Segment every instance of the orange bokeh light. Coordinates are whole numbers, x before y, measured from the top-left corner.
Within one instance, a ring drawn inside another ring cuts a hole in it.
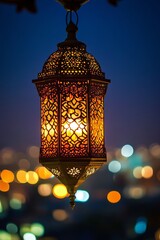
[[[53,175],[51,172],[44,167],[42,166],[38,167],[35,171],[37,173],[39,177],[39,178],[44,179],[48,179],[52,177]]]
[[[14,181],[14,175],[12,171],[8,170],[3,170],[1,173],[1,178],[4,182],[9,183],[10,183]]]
[[[0,191],[5,192],[9,191],[10,187],[9,183],[5,182],[2,180],[0,180]]]
[[[111,203],[118,203],[119,202],[121,198],[121,194],[117,191],[110,191],[107,195],[107,200]]]

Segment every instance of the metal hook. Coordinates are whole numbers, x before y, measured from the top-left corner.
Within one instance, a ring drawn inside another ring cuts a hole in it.
[[[67,11],[67,14],[66,14],[66,24],[68,26],[70,22],[72,22],[72,13],[75,13],[75,16],[76,16],[76,22],[75,25],[76,25],[76,28],[78,26],[78,15],[76,11]],[[68,18],[69,18],[69,19]],[[69,20],[69,21],[68,21]]]

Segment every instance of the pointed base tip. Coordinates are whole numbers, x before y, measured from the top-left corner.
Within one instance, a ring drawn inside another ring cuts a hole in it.
[[[70,200],[70,205],[72,209],[73,211],[75,207],[75,202],[71,202]]]
[[[75,198],[76,198],[74,193],[72,193],[72,195],[71,193],[69,197],[70,199],[70,205],[72,209],[73,210],[75,206],[75,200],[74,202]]]

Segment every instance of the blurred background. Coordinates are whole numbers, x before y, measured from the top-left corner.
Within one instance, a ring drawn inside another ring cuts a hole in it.
[[[160,240],[160,113],[159,109],[160,103],[159,89],[160,85],[160,1],[156,0],[122,0],[115,6],[104,0],[91,0],[79,10],[79,23],[78,40],[85,42],[87,46],[87,51],[94,55],[105,73],[107,78],[111,79],[105,101],[105,123],[106,145],[108,157],[108,163],[79,187],[76,196],[76,206],[74,210],[70,208],[65,187],[59,183],[57,179],[41,166],[38,161],[40,141],[40,110],[38,93],[31,80],[36,78],[48,56],[57,49],[56,44],[66,39],[65,24],[65,11],[60,4],[53,0],[39,0],[35,2],[37,11],[18,8],[21,12],[16,12],[16,4],[0,4],[0,108],[1,112],[0,121],[0,240],[47,240],[80,239],[95,240],[99,239],[120,240],[138,239],[143,240]]]

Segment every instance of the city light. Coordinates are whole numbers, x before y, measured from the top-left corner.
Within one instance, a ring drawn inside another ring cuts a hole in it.
[[[147,222],[145,218],[141,218],[143,219],[138,219],[136,224],[135,225],[134,229],[137,234],[142,234],[146,231],[147,227]]]
[[[124,145],[121,150],[121,152],[122,156],[127,157],[133,156],[132,155],[134,151],[132,146],[128,144],[126,145]]]
[[[62,199],[68,196],[67,187],[66,189],[65,185],[61,184],[57,184],[53,187],[53,191],[52,191],[54,196],[57,198]]]
[[[87,191],[81,190],[77,190],[76,195],[75,193],[76,199],[75,201],[78,202],[87,202],[89,198],[89,193]]]
[[[121,163],[119,161],[115,160],[114,160],[110,162],[108,166],[109,171],[113,173],[116,173],[120,171],[121,169]]]
[[[68,215],[66,211],[62,209],[58,209],[54,210],[52,214],[54,219],[57,221],[65,221],[68,217]]]
[[[107,199],[109,202],[114,204],[119,202],[121,199],[121,194],[117,191],[110,191],[107,195]]]

